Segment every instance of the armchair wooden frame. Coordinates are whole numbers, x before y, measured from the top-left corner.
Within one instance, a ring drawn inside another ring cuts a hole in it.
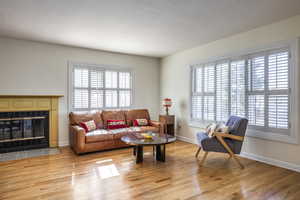
[[[244,169],[244,165],[240,162],[239,158],[236,156],[232,150],[224,140],[224,138],[229,138],[234,140],[243,141],[244,139],[244,137],[242,136],[238,136],[227,133],[218,132],[214,132],[213,137],[216,137],[218,141],[222,144],[224,148],[228,151],[229,156],[228,160],[229,159],[233,158],[237,163],[240,167],[242,169]],[[205,153],[201,161],[200,160],[200,165],[203,165],[207,157],[208,153],[206,150]],[[201,150],[201,147],[199,147],[197,151],[195,157],[196,155],[196,159],[197,158]]]

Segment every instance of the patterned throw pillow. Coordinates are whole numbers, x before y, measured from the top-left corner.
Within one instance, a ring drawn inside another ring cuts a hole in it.
[[[108,129],[114,129],[127,128],[128,126],[125,121],[126,120],[107,120],[107,125]]]
[[[84,122],[80,122],[80,126],[85,129],[86,132],[88,132],[92,131],[96,129],[96,125],[94,120],[89,120],[91,121]]]
[[[206,131],[209,137],[213,137],[214,136],[214,132],[216,131],[217,124],[213,123],[211,124],[210,124],[206,127]]]
[[[136,119],[133,121],[133,125],[136,126],[147,126],[149,124],[147,119]]]

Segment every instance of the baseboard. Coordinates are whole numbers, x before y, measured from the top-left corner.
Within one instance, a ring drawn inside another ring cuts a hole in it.
[[[266,157],[254,154],[243,152],[239,155],[242,157],[253,160],[261,162],[275,166],[291,170],[298,172],[300,172],[300,165],[295,164],[282,161],[271,158]],[[190,138],[182,136],[178,136],[178,135],[176,136],[178,140],[194,144],[196,144],[198,143],[194,140]]]
[[[178,135],[176,135],[176,138],[181,141],[188,142],[189,143],[196,144],[198,143],[194,140],[190,138]]]
[[[69,146],[69,142],[67,141],[59,141],[59,145],[57,146],[62,147]]]
[[[300,172],[300,165],[295,164],[270,158],[254,154],[243,152],[239,155],[242,157],[254,160],[268,164],[283,168],[284,168],[298,172]]]

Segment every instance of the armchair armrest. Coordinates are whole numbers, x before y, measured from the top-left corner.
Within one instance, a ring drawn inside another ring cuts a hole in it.
[[[214,136],[219,137],[225,138],[229,138],[234,140],[243,141],[244,139],[244,137],[242,136],[233,135],[228,133],[218,132],[214,132]]]

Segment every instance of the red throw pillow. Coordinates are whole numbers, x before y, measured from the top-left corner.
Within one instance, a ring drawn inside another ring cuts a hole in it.
[[[94,120],[89,120],[91,121],[84,122],[80,122],[80,126],[85,129],[86,132],[88,132],[92,131],[96,129],[96,125]]]
[[[126,120],[107,120],[107,125],[108,129],[117,129],[124,128],[128,128],[128,126],[125,121]]]
[[[149,123],[147,119],[136,119],[133,121],[133,125],[136,126],[148,126]]]

